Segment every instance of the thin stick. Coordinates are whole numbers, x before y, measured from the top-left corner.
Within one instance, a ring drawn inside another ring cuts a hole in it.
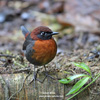
[[[4,63],[5,62],[7,61],[4,59],[0,59],[0,61]]]
[[[17,56],[14,56],[6,54],[0,54],[0,57],[6,57],[15,58]]]

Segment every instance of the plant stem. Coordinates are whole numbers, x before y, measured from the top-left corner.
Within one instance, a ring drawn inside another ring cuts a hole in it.
[[[80,93],[84,90],[94,82],[96,81],[99,76],[100,78],[100,74],[95,78],[87,85],[78,92],[66,100],[70,100],[71,99]]]

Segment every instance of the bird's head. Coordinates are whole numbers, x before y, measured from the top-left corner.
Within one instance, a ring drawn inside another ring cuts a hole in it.
[[[36,28],[32,31],[30,35],[32,39],[36,40],[40,39],[41,40],[47,40],[52,38],[52,35],[54,35],[58,34],[58,32],[54,32],[49,28],[45,26],[40,26]]]

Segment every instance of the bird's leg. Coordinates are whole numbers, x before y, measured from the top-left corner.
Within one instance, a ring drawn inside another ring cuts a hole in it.
[[[35,65],[34,67],[34,76],[32,80],[29,84],[31,84],[34,80],[34,88],[35,86],[35,81],[40,81],[38,82],[43,83],[45,80],[47,76],[44,76],[46,77],[42,80],[41,80],[37,78],[38,71],[38,69],[36,73],[35,70]]]
[[[46,77],[50,77],[51,79],[55,80],[57,79],[48,74],[46,68],[44,64],[45,72],[45,76],[43,80],[38,79],[37,76],[38,70],[35,74],[35,65],[34,68],[34,76],[33,80],[28,84],[31,84],[34,80],[34,88],[35,86],[35,81],[40,81],[38,82],[43,83],[45,81]]]
[[[28,84],[31,84],[34,80],[34,88],[35,86],[35,79],[36,81],[38,71],[36,72],[35,73],[35,68],[36,66],[34,64],[34,75],[32,81]]]
[[[40,82],[41,83],[43,83],[45,80],[47,76],[45,76],[43,80],[41,80],[37,78],[36,80]]]
[[[45,81],[46,77],[49,77],[54,80],[59,79],[57,78],[59,77],[55,78],[48,74],[46,68],[44,64],[45,72],[45,76],[43,80],[41,80],[37,78],[35,79],[41,83],[43,83]]]
[[[34,81],[36,80],[40,82],[41,83],[43,83],[45,80],[47,76],[45,76],[43,80],[38,79],[37,77],[38,69],[36,75],[34,72],[35,79],[34,77]],[[35,69],[34,68],[34,70],[35,70]],[[34,83],[34,84],[35,84],[36,83]]]
[[[45,72],[46,76],[52,78],[50,79],[58,80],[62,79],[57,77],[59,76],[56,75],[57,78],[55,78],[48,74],[46,68],[44,64]]]
[[[57,79],[48,74],[46,68],[44,64],[45,71],[45,74],[46,76],[51,78],[51,79],[55,80]]]
[[[34,66],[34,89],[35,87],[35,82],[37,75],[36,73],[35,75],[35,64]]]

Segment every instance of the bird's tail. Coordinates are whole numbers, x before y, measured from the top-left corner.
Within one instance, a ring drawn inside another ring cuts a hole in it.
[[[21,26],[21,29],[24,36],[27,37],[27,36],[30,32],[23,26]]]

